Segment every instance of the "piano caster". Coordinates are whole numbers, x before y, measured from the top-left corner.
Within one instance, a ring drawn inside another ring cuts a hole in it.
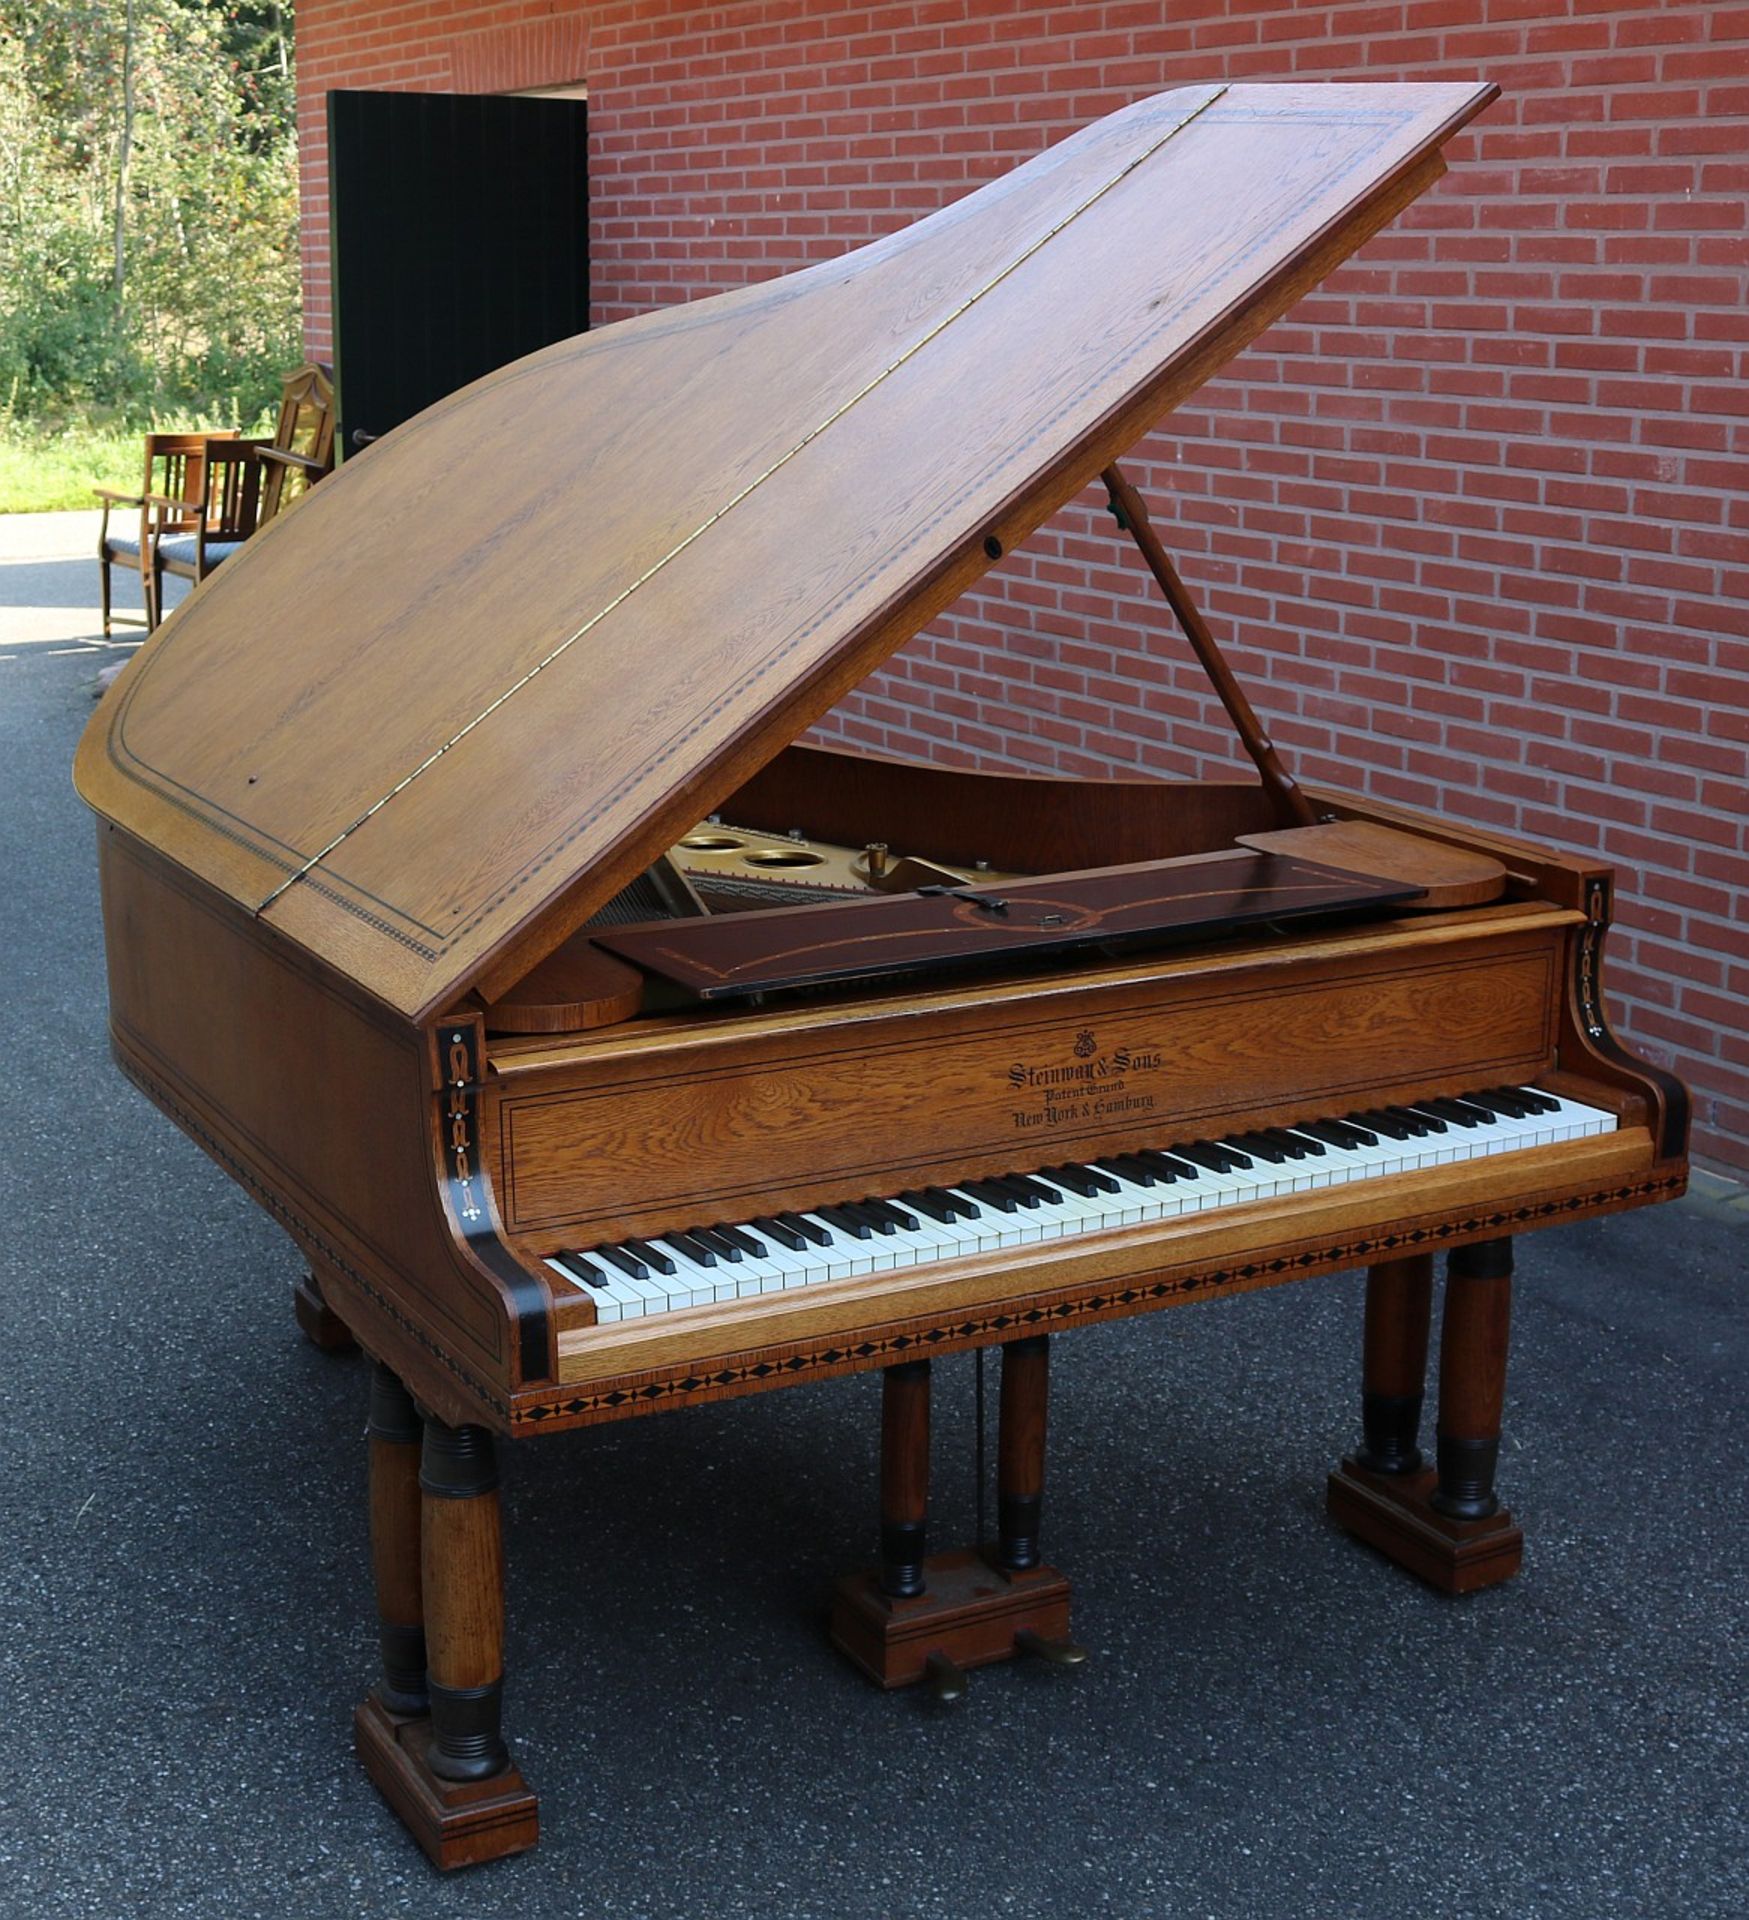
[[[1328,1477],[1327,1510],[1345,1529],[1441,1591],[1460,1594],[1499,1584],[1519,1571],[1524,1536],[1492,1491],[1503,1398],[1513,1243],[1502,1239],[1457,1248],[1449,1255],[1442,1343],[1437,1468],[1424,1468],[1415,1435],[1425,1370],[1432,1271],[1431,1255],[1374,1266],[1368,1277],[1363,1407],[1367,1443]]]

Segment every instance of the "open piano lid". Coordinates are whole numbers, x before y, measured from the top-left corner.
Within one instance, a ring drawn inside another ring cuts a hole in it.
[[[345,465],[204,582],[131,662],[85,733],[74,773],[83,798],[406,1017],[515,980],[1438,175],[1438,148],[1494,97],[1482,84],[1207,86],[1170,91],[1115,113],[929,219],[840,259],[766,284],[600,329],[528,357],[445,399]]]

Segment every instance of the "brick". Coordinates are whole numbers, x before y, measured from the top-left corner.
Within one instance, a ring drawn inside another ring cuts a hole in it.
[[[1134,458],[1150,497],[1172,502],[1171,538],[1301,772],[1521,833],[1543,833],[1622,861],[1623,920],[1638,916],[1611,983],[1634,1040],[1705,1074],[1697,1139],[1749,1169],[1749,976],[1724,987],[1684,971],[1734,937],[1749,890],[1740,804],[1749,745],[1749,323],[1749,178],[1741,127],[1749,101],[1749,7],[1700,3],[1553,10],[1541,0],[1355,0],[1156,4],[800,8],[754,0],[733,10],[602,9],[554,0],[540,19],[463,0],[309,7],[299,21],[306,338],[318,349],[330,338],[321,90],[336,84],[541,85],[514,61],[583,57],[592,87],[592,266],[600,321],[821,261],[944,204],[1099,112],[1154,86],[1245,76],[1492,73],[1508,95],[1453,151],[1450,175],[1168,422]],[[1083,505],[1057,521],[823,722],[820,736],[937,760],[1076,772],[1232,770],[1231,736],[1097,512]],[[1697,1019],[1677,989],[1717,994]],[[452,50],[475,44],[478,81]]]

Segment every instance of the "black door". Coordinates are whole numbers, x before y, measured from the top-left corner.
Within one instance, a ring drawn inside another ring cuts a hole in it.
[[[580,100],[514,96],[340,91],[328,93],[333,329],[341,456],[479,376],[540,347],[583,331],[588,323],[586,104]]]

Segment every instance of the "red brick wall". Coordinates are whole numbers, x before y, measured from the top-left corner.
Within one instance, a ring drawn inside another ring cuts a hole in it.
[[[586,79],[590,87],[593,270],[598,322],[760,278],[842,250],[927,212],[1098,114],[1159,87],[1222,79],[1491,77],[1506,97],[1452,152],[1448,179],[1149,440],[1136,467],[1191,581],[1299,772],[1612,858],[1624,878],[1610,982],[1618,1024],[1641,1050],[1682,1070],[1696,1094],[1698,1152],[1749,1170],[1749,848],[1749,389],[1744,382],[1749,154],[1749,5],[1540,0],[1413,0],[1351,5],[1265,0],[837,7],[755,0],[716,7],[301,0],[298,14],[310,344],[327,344],[327,278],[322,93],[334,85],[489,90]],[[1232,757],[1205,693],[1100,514],[1069,510],[834,716],[839,736],[891,751],[1081,770],[1209,771]]]

